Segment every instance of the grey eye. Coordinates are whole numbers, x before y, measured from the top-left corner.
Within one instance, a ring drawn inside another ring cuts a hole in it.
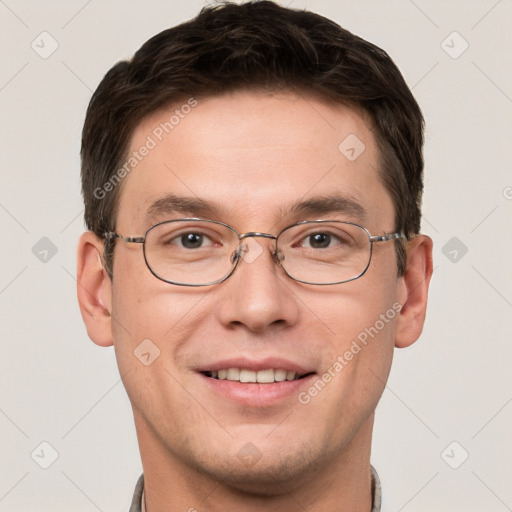
[[[204,239],[204,235],[197,233],[188,233],[181,235],[180,240],[182,246],[186,248],[192,249],[201,247],[203,243]]]

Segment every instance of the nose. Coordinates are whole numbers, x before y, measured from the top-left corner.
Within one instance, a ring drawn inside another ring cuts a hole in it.
[[[298,300],[292,290],[293,283],[284,272],[274,256],[275,241],[266,239],[276,237],[250,233],[243,237],[241,250],[239,254],[240,261],[236,270],[231,277],[219,285],[224,295],[217,310],[221,322],[227,326],[242,326],[253,332],[261,332],[270,329],[282,328],[295,324],[299,316],[299,307]]]

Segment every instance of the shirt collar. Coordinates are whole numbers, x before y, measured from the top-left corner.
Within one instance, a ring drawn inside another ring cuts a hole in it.
[[[374,467],[370,465],[371,469],[371,477],[372,499],[372,503],[373,503],[371,512],[381,512],[381,501],[382,497],[381,484],[380,479]]]

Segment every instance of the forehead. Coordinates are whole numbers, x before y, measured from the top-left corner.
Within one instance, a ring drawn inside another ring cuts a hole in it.
[[[155,204],[165,204],[165,196],[205,201],[214,208],[203,210],[198,216],[217,217],[243,230],[261,230],[267,225],[273,226],[287,215],[288,210],[300,214],[300,203],[334,196],[360,206],[359,213],[372,225],[379,219],[393,219],[393,208],[389,197],[379,177],[379,153],[370,125],[360,112],[342,105],[332,105],[314,98],[290,93],[240,92],[204,99],[189,99],[154,113],[143,120],[134,131],[128,156],[133,166],[125,179],[119,202],[117,229],[146,229],[149,222],[163,219],[150,218],[153,214],[170,215],[164,208],[155,208]],[[356,214],[357,207],[347,214]]]

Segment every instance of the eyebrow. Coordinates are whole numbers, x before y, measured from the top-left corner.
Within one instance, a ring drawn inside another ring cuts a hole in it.
[[[336,194],[326,196],[316,196],[304,201],[298,201],[287,208],[281,209],[282,215],[302,215],[306,216],[330,214],[336,213],[356,218],[359,220],[367,220],[367,213],[364,207],[353,198]]]
[[[279,209],[281,217],[315,216],[329,214],[340,214],[361,220],[367,220],[367,213],[363,206],[357,202],[354,198],[337,194],[323,196],[316,196],[306,200],[300,200]],[[187,216],[202,218],[226,218],[230,216],[228,210],[215,202],[195,197],[167,194],[153,202],[146,211],[145,220],[149,222],[155,218],[165,215],[181,214]]]
[[[146,212],[145,219],[149,221],[155,217],[163,215],[180,214],[193,217],[202,217],[206,218],[211,216],[215,216],[219,214],[220,206],[210,201],[194,197],[183,196],[179,196],[172,194],[168,194],[152,202]]]

